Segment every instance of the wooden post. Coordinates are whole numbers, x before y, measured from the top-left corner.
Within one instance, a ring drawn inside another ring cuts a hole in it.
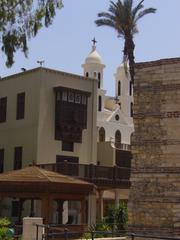
[[[51,222],[52,220],[52,213],[53,205],[52,207],[53,199],[51,197],[47,196],[48,197],[44,197],[42,200],[42,205],[41,203],[42,209],[42,216],[44,220],[44,224],[47,224]]]
[[[57,204],[58,218],[58,224],[63,224],[63,215],[62,217],[63,211],[63,206],[64,200],[56,200]]]
[[[19,202],[19,208],[18,221],[20,223],[22,223],[22,214],[23,204],[25,200],[26,199],[21,199],[20,197]]]
[[[103,192],[105,191],[101,190],[98,190],[98,196],[99,194],[98,203],[98,218],[102,219],[103,217],[103,211],[104,213],[103,209],[104,211],[103,202]]]

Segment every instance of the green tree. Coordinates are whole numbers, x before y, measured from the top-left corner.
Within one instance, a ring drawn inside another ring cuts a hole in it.
[[[134,8],[133,5],[134,0],[117,0],[117,2],[110,1],[110,5],[108,11],[109,12],[100,12],[98,15],[99,19],[95,21],[96,25],[99,26],[108,26],[116,30],[118,37],[122,37],[124,40],[124,51],[123,49],[124,57],[124,62],[130,61],[129,62],[129,69],[132,82],[134,82],[134,64],[135,62],[134,57],[134,53],[135,45],[133,39],[135,33],[138,33],[137,23],[139,19],[140,19],[146,15],[151,13],[155,13],[156,12],[156,8],[150,8],[144,9],[144,5],[143,4],[144,0],[141,0]]]
[[[27,40],[35,36],[38,32],[43,26],[47,27],[51,24],[54,17],[56,13],[56,11],[62,7],[62,0],[0,0],[0,35],[2,47],[2,51],[4,52],[7,57],[6,64],[9,68],[14,62],[14,53],[19,49],[27,56],[28,51]]]

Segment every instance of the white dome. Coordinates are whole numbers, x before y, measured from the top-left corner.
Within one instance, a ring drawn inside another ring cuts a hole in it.
[[[117,67],[117,73],[121,73],[125,72],[125,66],[123,62]],[[129,70],[129,63],[127,63],[127,70]]]
[[[96,50],[96,48],[94,45],[90,54],[89,54],[85,60],[86,65],[87,64],[90,63],[102,64],[102,60],[101,57]]]

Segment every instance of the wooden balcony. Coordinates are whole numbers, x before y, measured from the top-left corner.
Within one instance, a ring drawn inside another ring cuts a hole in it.
[[[127,165],[127,161],[126,163],[126,167],[122,167],[115,166],[111,167],[96,165],[91,164],[87,165],[85,164],[71,163],[67,161],[65,161],[60,163],[40,164],[38,165],[41,167],[48,170],[57,172],[61,174],[67,175],[79,178],[95,184],[99,187],[103,189],[114,188],[122,188],[126,189],[130,187],[130,161]]]

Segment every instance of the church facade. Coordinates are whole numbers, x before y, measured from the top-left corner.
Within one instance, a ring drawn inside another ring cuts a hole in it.
[[[103,217],[103,198],[123,198],[127,199],[128,195],[129,183],[121,188],[121,181],[115,183],[118,184],[113,187],[114,175],[115,172],[114,167],[122,167],[121,158],[130,158],[129,154],[130,140],[133,130],[132,111],[133,99],[130,80],[129,76],[125,73],[123,64],[119,66],[115,75],[115,88],[116,96],[111,97],[106,95],[106,90],[103,89],[103,70],[105,67],[100,56],[97,51],[93,43],[92,50],[85,60],[83,66],[84,76],[76,75],[42,67],[30,70],[0,79],[0,172],[19,169],[32,164],[42,165],[51,170],[57,170],[60,168],[61,173],[68,174],[88,179],[93,179],[100,178],[94,183],[100,185],[99,190],[99,216]],[[104,175],[107,179],[110,168],[113,178],[104,185]],[[70,173],[67,173],[67,166],[71,166]],[[100,171],[98,173],[98,167],[102,167]],[[107,192],[106,190],[111,190],[115,190]],[[92,218],[95,219],[95,213]],[[93,222],[90,218],[89,222]]]

